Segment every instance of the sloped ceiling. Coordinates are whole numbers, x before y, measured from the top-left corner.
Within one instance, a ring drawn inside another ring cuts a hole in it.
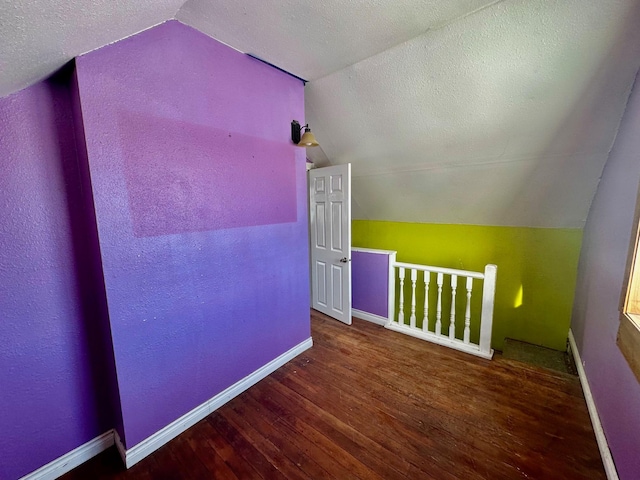
[[[310,81],[306,86],[307,118],[323,148],[307,152],[320,165],[352,162],[354,217],[398,221],[553,227],[582,227],[615,135],[640,59],[640,2],[636,0],[455,0],[328,0],[321,2],[290,0],[215,0],[73,0],[58,2],[51,0],[0,0],[0,97],[38,81],[75,56],[120,39],[173,17],[239,50],[256,55]]]
[[[314,1],[284,0],[275,1],[251,0],[239,2],[225,1],[188,0],[177,14],[177,19],[244,52],[255,54],[307,80],[315,80],[377,54],[435,28],[439,28],[496,2],[492,0],[333,0]]]
[[[352,162],[354,200],[359,218],[420,222],[551,227],[582,227],[615,135],[640,58],[638,2],[566,0],[562,1],[505,1],[408,41],[309,84],[307,92],[307,117],[332,164]]]
[[[174,17],[185,0],[147,0],[141,1],[117,0],[0,0],[0,98],[45,78],[74,57],[131,35]]]

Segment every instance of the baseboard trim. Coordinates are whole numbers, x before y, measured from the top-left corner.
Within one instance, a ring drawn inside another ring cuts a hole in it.
[[[580,354],[578,350],[572,330],[570,328],[568,336],[571,350],[577,369],[592,424],[603,463],[608,480],[619,480],[617,472],[599,416],[586,375]]]
[[[249,388],[301,353],[312,347],[313,343],[311,338],[309,338],[252,373],[207,401],[131,448],[125,450],[118,436],[116,441],[121,455],[127,469],[134,465],[210,414],[217,409]]]
[[[371,322],[380,325],[385,326],[388,322],[388,318],[366,312],[361,310],[356,309],[352,309],[352,316],[357,318]]]
[[[83,463],[109,448],[114,444],[114,431],[111,430],[91,440],[62,456],[45,465],[33,472],[22,477],[20,480],[53,480],[67,473]]]
[[[126,449],[119,435],[118,431],[114,428],[114,443],[120,455],[120,456],[125,464],[126,466]]]

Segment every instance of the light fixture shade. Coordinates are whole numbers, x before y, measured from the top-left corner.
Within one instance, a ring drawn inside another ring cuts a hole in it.
[[[312,133],[311,132],[309,128],[305,128],[305,131],[297,145],[303,147],[314,147],[319,146],[319,144]]]
[[[296,146],[303,147],[312,147],[319,146],[319,144],[311,132],[308,124],[301,126],[297,120],[293,120],[291,123],[291,139],[292,143]],[[301,137],[300,132],[304,127],[304,133]]]

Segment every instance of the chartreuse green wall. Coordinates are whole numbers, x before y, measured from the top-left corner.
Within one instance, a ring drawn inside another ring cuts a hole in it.
[[[353,220],[352,225],[352,246],[396,250],[398,261],[477,271],[483,271],[486,264],[495,263],[498,267],[492,347],[501,351],[505,338],[511,338],[559,350],[565,351],[571,316],[582,235],[582,229],[563,229],[406,223],[360,220]]]

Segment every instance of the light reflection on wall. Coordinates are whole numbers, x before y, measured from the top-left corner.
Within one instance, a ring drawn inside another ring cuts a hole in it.
[[[523,304],[523,285],[521,284],[516,295],[514,304],[514,308],[518,308],[522,306]]]

